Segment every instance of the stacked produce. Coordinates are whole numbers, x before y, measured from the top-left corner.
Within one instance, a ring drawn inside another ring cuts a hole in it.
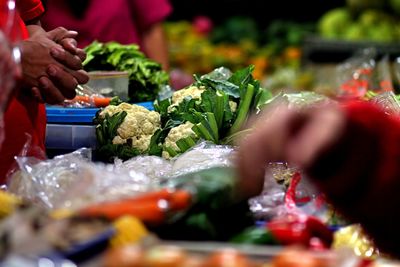
[[[399,15],[400,2],[395,0],[390,1],[378,0],[370,0],[366,1],[362,0],[347,0],[347,6],[345,7],[334,9],[323,15],[319,22],[319,32],[323,38],[342,40],[357,41],[365,40],[379,42],[394,42],[400,40]]]
[[[125,160],[141,154],[155,155],[170,158],[174,157],[186,151],[192,147],[200,140],[205,140],[217,144],[229,144],[234,136],[238,133],[250,114],[257,111],[271,96],[270,92],[260,87],[260,83],[252,77],[254,67],[250,66],[231,74],[227,69],[219,69],[207,75],[196,77],[196,82],[186,88],[174,92],[170,98],[155,101],[155,111],[149,111],[142,107],[125,103],[117,105],[111,105],[98,113],[95,119],[99,155],[106,160],[112,160],[114,156]]]
[[[138,45],[124,45],[114,42],[105,43],[93,42],[92,44],[85,48],[87,55],[84,65],[85,70],[90,71],[105,71],[110,70],[127,71],[129,74],[129,93],[130,101],[135,102],[151,101],[155,99],[162,86],[168,83],[168,77],[167,73],[163,71],[160,64],[149,59],[140,51]]]
[[[301,55],[300,47],[303,39],[306,35],[313,32],[313,25],[282,21],[277,21],[272,23],[263,29],[258,27],[253,19],[248,17],[233,17],[228,19],[224,23],[205,32],[199,28],[198,23],[180,22],[170,22],[166,24],[166,29],[169,45],[170,62],[173,69],[171,73],[171,80],[174,86],[174,81],[178,79],[182,79],[183,73],[207,73],[220,66],[224,66],[235,71],[250,64],[255,65],[254,77],[260,80],[278,68],[283,67],[298,68]],[[190,77],[184,76],[187,81]],[[181,88],[179,83],[176,88]]]

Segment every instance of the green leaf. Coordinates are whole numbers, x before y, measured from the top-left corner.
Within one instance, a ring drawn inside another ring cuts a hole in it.
[[[255,65],[251,65],[247,67],[239,70],[233,73],[231,77],[227,80],[230,82],[238,86],[240,86],[242,85],[247,87],[247,84],[251,81],[253,80],[252,73],[255,67],[253,66]]]

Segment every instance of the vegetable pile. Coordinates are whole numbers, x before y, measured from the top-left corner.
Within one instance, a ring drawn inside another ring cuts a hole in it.
[[[195,76],[195,83],[184,89],[177,91],[169,98],[154,101],[155,111],[149,111],[142,107],[125,103],[117,105],[112,104],[98,113],[94,121],[97,126],[96,133],[98,144],[98,153],[100,158],[106,161],[110,161],[115,157],[125,160],[141,154],[157,155],[168,159],[176,156],[186,151],[202,139],[217,144],[230,144],[235,136],[240,132],[250,113],[259,111],[263,104],[272,97],[270,92],[260,87],[260,83],[252,77],[254,66],[250,66],[232,74],[225,69],[221,68],[200,77]]]
[[[167,84],[169,79],[168,74],[164,71],[162,69],[160,64],[149,59],[140,51],[138,45],[123,45],[116,42],[102,43],[96,41],[85,48],[87,55],[84,65],[85,70],[90,71],[100,71],[110,70],[127,71],[129,74],[129,97],[131,102],[153,101],[156,97],[159,91],[161,86]]]

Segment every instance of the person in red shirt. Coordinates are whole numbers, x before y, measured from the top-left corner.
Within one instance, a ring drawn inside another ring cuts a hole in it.
[[[389,115],[382,109],[368,102],[355,101],[338,105],[332,104],[323,107],[300,110],[289,109],[285,106],[279,107],[272,114],[269,109],[253,124],[253,131],[241,141],[238,156],[238,170],[242,177],[241,181],[243,192],[248,196],[254,196],[262,191],[265,171],[268,162],[285,161],[304,170],[307,176],[313,180],[326,195],[330,202],[352,221],[361,223],[366,231],[374,240],[376,244],[381,251],[400,258],[400,232],[398,228],[400,221],[399,211],[400,203],[400,116]]]
[[[9,33],[10,40],[21,48],[21,68],[22,76],[19,86],[14,89],[10,100],[4,111],[4,123],[5,139],[0,150],[0,183],[4,183],[8,173],[14,165],[14,157],[19,154],[30,136],[32,150],[28,152],[28,156],[38,149],[44,151],[44,146],[46,123],[46,117],[44,103],[60,103],[66,98],[74,97],[77,84],[87,82],[88,76],[82,69],[82,61],[85,55],[82,50],[76,48],[75,33],[62,28],[58,28],[52,31],[46,32],[40,27],[39,19],[44,10],[40,0],[18,0],[17,5],[18,11],[15,18],[15,25]],[[13,11],[6,13],[7,9],[13,1],[0,0],[1,20],[9,19]],[[5,32],[10,29],[9,25]],[[24,39],[19,42],[18,38]]]
[[[61,26],[78,31],[79,33],[77,40],[80,47],[84,47],[96,40],[101,42],[116,41],[123,44],[139,44],[145,54],[149,57],[161,63],[166,70],[168,67],[167,47],[161,22],[171,13],[172,8],[167,0],[114,0],[111,2],[107,0],[48,0],[46,4],[47,11],[41,20],[45,29],[50,29]]]

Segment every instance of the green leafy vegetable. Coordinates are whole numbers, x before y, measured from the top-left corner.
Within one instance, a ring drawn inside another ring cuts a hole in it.
[[[87,58],[84,62],[84,67],[87,71],[104,70],[110,70],[127,71],[129,74],[129,97],[132,102],[136,102],[151,101],[155,99],[159,91],[161,86],[167,84],[169,79],[168,74],[163,71],[160,64],[149,59],[140,51],[138,45],[124,45],[114,42],[102,43],[96,41],[85,48],[87,54]]]

